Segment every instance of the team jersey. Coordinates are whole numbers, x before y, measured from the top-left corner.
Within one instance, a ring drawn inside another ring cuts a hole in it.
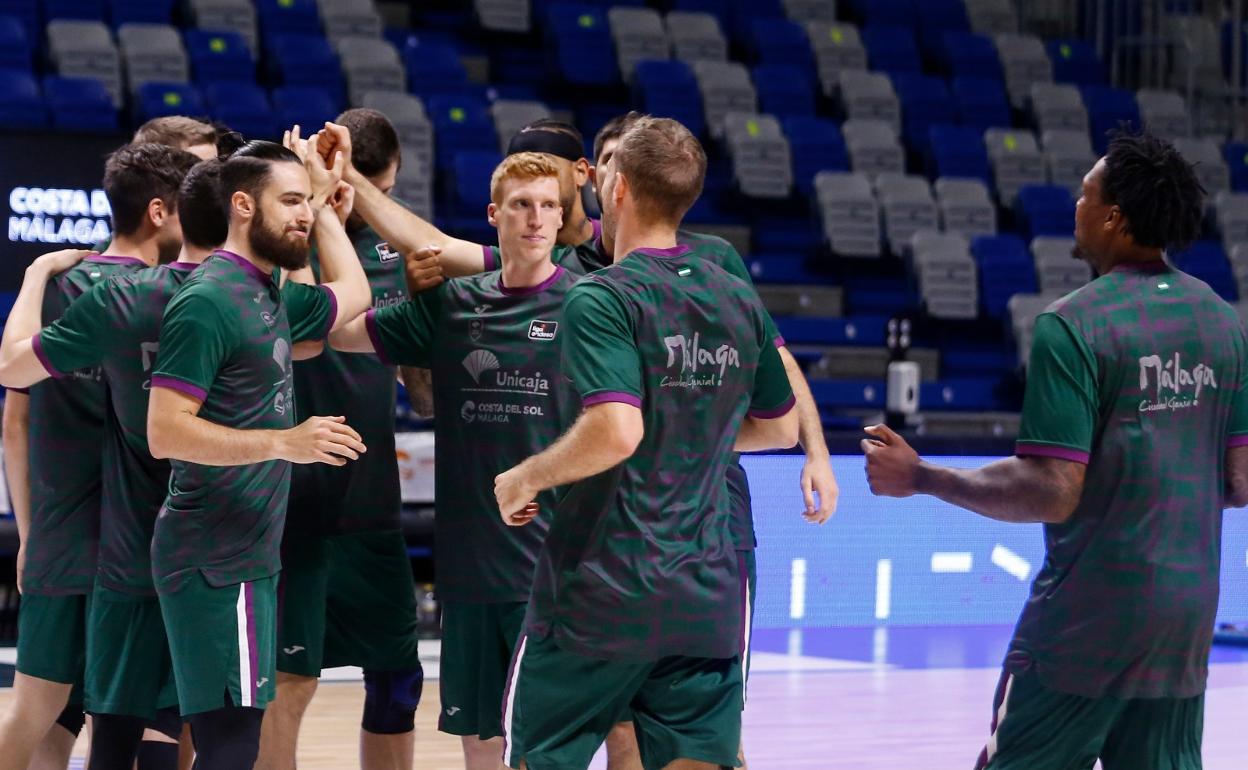
[[[578,277],[559,266],[550,278],[534,288],[508,289],[503,285],[501,271],[450,280],[434,290],[423,292],[405,304],[368,312],[367,325],[375,349],[385,362],[432,368],[435,409],[436,470],[435,567],[440,597],[448,601],[482,603],[526,601],[532,586],[533,572],[559,494],[547,489],[537,497],[543,513],[526,527],[512,528],[501,521],[494,494],[494,477],[550,446],[576,417],[580,405],[572,391],[559,382],[560,345],[564,335],[563,299]]]
[[[24,544],[26,555],[23,590],[35,594],[89,594],[95,576],[102,488],[102,449],[105,434],[106,394],[98,368],[67,371],[67,376],[39,383],[30,389],[29,434],[29,477],[31,489],[31,525]],[[92,256],[52,279],[45,293],[41,317],[44,326],[59,319],[72,302],[96,285],[114,275],[147,267],[145,262],[131,257]],[[50,368],[37,338],[33,348],[46,367]]]
[[[294,426],[295,413],[291,342],[323,338],[332,327],[337,309],[333,293],[324,287],[308,287],[284,295],[279,289],[276,275],[268,275],[240,256],[221,250],[213,255],[184,284],[165,309],[151,386],[178,390],[202,402],[198,417],[229,428],[252,430],[284,430]],[[288,501],[291,463],[280,460],[237,466],[209,466],[174,459],[167,499],[156,520],[151,551],[157,592],[174,593],[197,571],[214,588],[273,576],[280,570],[280,542]]]
[[[319,357],[294,363],[297,421],[317,415],[341,415],[360,434],[369,451],[355,461],[339,467],[322,464],[296,465],[292,471],[290,506],[286,528],[288,535],[326,535],[362,531],[399,529],[401,505],[400,482],[395,450],[396,369],[379,361],[376,356],[336,352],[327,348]],[[351,239],[366,274],[372,293],[372,308],[378,309],[401,303],[407,298],[403,257],[368,227],[351,233]],[[320,269],[314,254],[312,265],[319,279]]]
[[[1248,444],[1248,345],[1238,316],[1207,285],[1158,261],[1141,266],[1120,267],[1054,304],[1037,319],[1017,454],[1059,457],[1088,465],[1078,508],[1066,523],[1045,525],[1046,556],[1017,625],[1006,664],[1017,670],[1033,665],[1043,683],[1052,689],[1088,697],[1192,697],[1204,691],[1218,596],[1226,447]]]
[[[682,246],[665,250],[643,250],[580,280],[565,299],[562,369],[585,406],[618,401],[641,408],[645,433],[633,456],[616,467],[572,485],[558,505],[538,566],[526,623],[527,633],[539,639],[551,634],[563,650],[599,659],[654,660],[671,655],[730,659],[741,652],[744,578],[730,531],[731,517],[725,473],[734,460],[733,447],[747,411],[759,417],[781,417],[795,401],[758,298],[749,286]]]
[[[677,233],[677,243],[689,247],[690,256],[708,260],[753,288],[752,278],[741,256],[729,242],[717,236],[683,231]],[[592,220],[596,237],[578,246],[557,246],[552,253],[552,261],[582,275],[586,275],[612,264],[613,255],[607,253],[602,240],[599,220]],[[747,489],[746,474],[737,457],[730,465],[727,474],[733,508],[732,531],[738,550],[754,550],[756,543],[750,501],[735,494],[736,490]],[[764,310],[768,336],[778,348],[786,343],[770,315]],[[495,247],[486,247],[486,270],[491,270],[501,265],[501,252]]]

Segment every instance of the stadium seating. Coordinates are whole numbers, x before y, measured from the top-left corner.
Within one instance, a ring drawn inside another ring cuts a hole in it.
[[[1140,112],[1133,92],[1123,89],[1096,85],[1083,87],[1082,91],[1084,102],[1088,112],[1091,136],[1095,150],[1100,154],[1104,153],[1108,145],[1110,133],[1125,128],[1137,130],[1141,127]]]
[[[281,133],[268,97],[264,90],[253,84],[216,82],[204,86],[204,95],[212,117],[228,125],[251,138],[278,138]],[[320,127],[314,124],[304,130],[309,134]]]
[[[57,19],[49,22],[47,26],[48,52],[55,72],[65,77],[90,77],[102,81],[112,96],[115,106],[121,107],[123,103],[123,79],[121,57],[110,31],[102,22]]]
[[[970,76],[952,78],[952,93],[958,116],[958,121],[963,125],[983,131],[990,128],[1001,127],[1008,127],[1012,125],[1011,110],[1003,81],[997,78]]]
[[[976,179],[941,178],[937,180],[934,186],[941,217],[943,231],[960,234],[969,241],[977,236],[994,234],[998,231],[996,209],[990,199],[988,190],[984,183]]]
[[[734,178],[742,194],[750,198],[788,199],[793,184],[793,172],[790,146],[775,116],[744,113],[728,113],[724,118],[724,143],[731,159]]]
[[[49,120],[46,107],[37,81],[29,72],[13,70],[1,70],[0,75],[0,126],[13,129],[27,129],[34,130],[47,128]]]
[[[619,80],[619,72],[608,20],[602,8],[593,5],[554,3],[549,6],[549,29],[557,73],[562,79],[571,84],[590,86],[604,86],[613,84]]]
[[[1011,206],[1021,187],[1029,185],[1045,184],[1047,177],[1044,160],[1034,134],[1028,131],[1001,129],[990,129],[984,133],[984,142],[992,167],[994,184],[1002,205]]]
[[[816,199],[820,214],[824,233],[833,252],[844,256],[865,257],[878,257],[881,253],[881,235],[879,209],[870,181],[865,175],[828,171],[822,171],[815,178]]]
[[[185,83],[190,81],[190,67],[181,36],[173,26],[156,24],[126,24],[117,29],[117,36],[131,91],[136,91],[147,82]]]
[[[905,152],[892,126],[884,121],[871,119],[853,119],[845,123],[842,127],[851,167],[854,171],[872,178],[882,174],[903,174],[905,167]]]
[[[1020,293],[1035,293],[1038,287],[1035,266],[1023,240],[1014,235],[1003,234],[995,236],[980,236],[971,241],[971,250],[978,267],[981,305],[986,316],[993,319],[1004,319],[1008,311],[1008,300],[1014,295]]]
[[[27,71],[32,66],[34,47],[24,24],[18,17],[6,15],[0,15],[0,67],[6,70]]]
[[[244,38],[236,32],[217,32],[196,29],[185,31],[184,40],[193,77],[198,82],[239,82],[254,83],[256,78],[256,66],[254,57]]]
[[[1053,67],[1053,78],[1056,82],[1071,84],[1078,86],[1104,84],[1107,80],[1105,68],[1091,43],[1081,40],[1053,40],[1045,44]]]
[[[635,104],[645,113],[677,119],[698,136],[705,132],[704,112],[697,79],[690,65],[683,61],[673,60],[669,61],[644,61],[637,64],[633,86]]]
[[[1084,131],[1052,129],[1043,132],[1041,142],[1050,183],[1067,188],[1076,199],[1081,193],[1083,178],[1096,162],[1096,156],[1093,151],[1088,133]]]
[[[1171,255],[1171,260],[1176,267],[1207,283],[1220,297],[1233,304],[1239,300],[1239,296],[1236,278],[1222,245],[1216,241],[1198,241],[1185,250]]]
[[[256,9],[251,0],[188,0],[189,9],[196,26],[201,29],[212,31],[232,31],[238,33],[246,40],[251,51],[259,50],[259,40]]]
[[[786,65],[760,65],[752,70],[752,79],[756,86],[761,111],[782,117],[794,115],[813,116],[816,110],[816,86],[807,69]]]
[[[91,78],[69,78],[49,75],[43,82],[43,89],[50,114],[51,126],[54,130],[72,133],[113,133],[119,130],[119,114],[107,89],[101,81]]]
[[[701,60],[724,61],[728,56],[728,43],[716,17],[707,13],[672,11],[664,19],[664,26],[674,58],[684,61],[697,61]]]
[[[918,73],[923,70],[914,30],[908,27],[886,26],[869,26],[862,30],[862,39],[868,55],[868,61],[872,70],[889,74],[904,73]]]
[[[1034,238],[1029,247],[1036,266],[1040,292],[1045,295],[1061,296],[1082,287],[1092,278],[1092,270],[1088,263],[1074,256],[1075,242],[1072,236],[1043,236]]]
[[[924,309],[933,318],[952,320],[970,320],[977,317],[979,305],[978,274],[977,266],[971,256],[966,238],[956,233],[943,233],[933,230],[921,230],[913,234],[908,245],[912,271],[916,277]]]
[[[423,97],[438,93],[454,93],[468,85],[468,77],[457,49],[448,43],[412,36],[401,50],[401,58],[404,63],[408,86],[411,92]]]
[[[753,113],[757,111],[758,106],[756,90],[744,65],[733,62],[697,61],[692,66],[700,94],[707,128],[713,137],[722,136],[724,116],[731,112]]]
[[[1248,143],[1236,142],[1226,143],[1223,151],[1225,164],[1227,164],[1231,188],[1238,192],[1248,191]]]
[[[1074,231],[1075,203],[1068,189],[1064,187],[1041,184],[1024,185],[1018,192],[1017,212],[1024,234],[1032,238],[1039,236],[1071,236]]]
[[[912,73],[898,73],[891,79],[901,107],[903,129],[901,134],[909,147],[922,146],[932,125],[956,123],[958,119],[946,81],[942,78]]]
[[[1052,66],[1041,40],[1036,36],[1013,34],[1001,34],[996,36],[995,43],[1000,59],[1011,102],[1015,108],[1021,109],[1025,106],[1030,96],[1032,87],[1039,83],[1049,83],[1053,81]]]
[[[273,103],[279,125],[285,127],[296,125],[307,127],[321,126],[324,122],[333,120],[339,112],[339,105],[331,92],[326,89],[313,86],[302,86],[293,85],[280,87],[273,89]]]
[[[140,86],[135,93],[138,120],[142,121],[169,115],[202,115],[207,112],[203,99],[198,89],[188,83],[164,83],[156,81],[150,81]]]
[[[894,256],[902,256],[913,235],[919,231],[937,229],[939,225],[939,214],[930,184],[925,177],[888,174],[882,174],[875,180],[875,188],[884,218],[885,236],[889,250]]]
[[[974,128],[944,125],[932,127],[929,132],[928,168],[930,174],[935,177],[953,177],[977,179],[989,184],[991,177],[989,159],[980,133]]]
[[[837,124],[827,119],[790,116],[783,120],[784,132],[789,141],[793,162],[793,172],[796,188],[802,195],[811,196],[814,192],[815,177],[819,171],[848,171],[850,167],[848,152],[841,130]]]
[[[867,54],[862,44],[860,33],[856,27],[846,24],[835,24],[819,21],[807,23],[807,31],[811,47],[815,54],[816,66],[825,94],[832,95],[839,85],[841,72],[849,70],[854,71],[866,70]]]
[[[620,7],[614,7],[608,12],[611,34],[615,47],[618,69],[625,81],[631,81],[636,63],[640,61],[667,59],[669,55],[669,45],[662,19],[658,12],[651,9]]]

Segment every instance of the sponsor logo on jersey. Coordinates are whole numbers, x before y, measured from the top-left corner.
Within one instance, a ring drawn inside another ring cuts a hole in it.
[[[483,387],[466,389],[481,392],[501,392],[545,396],[549,395],[550,383],[540,372],[531,375],[516,369],[509,371],[502,369],[500,361],[492,351],[478,348],[467,355],[462,363],[477,385]],[[492,378],[487,375],[491,372],[495,372]]]
[[[537,405],[492,402],[483,402],[465,401],[461,408],[460,414],[465,423],[487,423],[502,424],[509,423],[512,416],[525,417],[544,417],[544,407]]]
[[[666,366],[670,370],[679,365],[679,375],[665,375],[660,382],[660,387],[693,387],[708,386],[717,387],[723,383],[724,376],[729,368],[740,368],[740,358],[738,349],[725,343],[715,348],[704,347],[700,332],[695,332],[691,337],[681,334],[664,337],[664,341],[668,354]]]
[[[530,325],[528,333],[529,340],[544,341],[553,341],[556,336],[559,322],[555,321],[533,320]]]
[[[484,304],[473,307],[473,312],[478,317],[470,320],[469,327],[469,335],[473,342],[478,342],[483,334],[484,328],[484,321],[480,316],[489,310],[491,306]]]
[[[270,328],[274,326],[276,322],[276,318],[270,313],[265,311],[261,313],[261,318],[264,323]]]
[[[452,717],[461,711],[460,707],[456,706],[449,707],[445,711],[446,715]]]
[[[476,417],[476,404],[472,401],[466,401],[461,408],[461,417],[465,422],[470,424],[474,422]]]
[[[471,352],[462,362],[464,366],[476,383],[480,384],[482,375],[489,371],[496,370],[500,367],[500,362],[493,352],[486,350],[479,349]]]
[[[293,655],[299,652],[306,650],[306,647],[299,645],[293,645],[289,647],[283,648],[283,652],[287,655]]]
[[[381,242],[374,248],[381,263],[388,263],[400,259],[400,253],[391,248],[387,242]]]
[[[1170,358],[1163,360],[1159,354],[1139,357],[1139,383],[1143,398],[1139,405],[1139,412],[1160,412],[1175,411],[1199,406],[1200,395],[1207,388],[1219,388],[1212,368],[1200,362],[1190,370],[1183,368],[1180,354],[1176,352]]]

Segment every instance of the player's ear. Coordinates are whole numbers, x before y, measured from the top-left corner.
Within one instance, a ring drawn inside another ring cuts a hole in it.
[[[162,227],[170,213],[166,208],[164,202],[161,198],[157,197],[149,200],[146,213],[149,220],[154,227],[158,228]]]
[[[630,186],[626,177],[617,169],[615,176],[615,182],[612,193],[613,201],[617,207],[622,203],[626,195],[629,194]]]
[[[588,182],[592,180],[592,168],[586,158],[582,158],[574,163],[573,170],[575,184],[578,188],[582,187]]]
[[[255,200],[247,193],[240,190],[233,193],[230,198],[231,210],[243,218],[250,219],[255,214]]]
[[[487,208],[487,220],[490,225],[494,227],[498,227],[497,215],[498,207],[495,203],[491,202]]]

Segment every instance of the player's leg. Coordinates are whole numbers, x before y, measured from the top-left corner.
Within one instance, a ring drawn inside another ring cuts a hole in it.
[[[136,762],[139,748],[145,728],[145,719],[136,716],[113,714],[93,714],[93,727],[88,764],[94,770],[131,770]]]
[[[1204,694],[1183,699],[1171,698],[1143,699],[1130,700],[1109,734],[1101,754],[1103,770],[1199,770],[1202,766],[1202,743],[1204,719]]]
[[[559,649],[552,636],[538,640],[522,636],[513,657],[510,677],[503,703],[503,726],[505,734],[504,761],[509,768],[527,766],[528,770],[561,770],[568,768],[587,767],[610,731],[619,721],[620,715],[645,681],[654,664],[608,661],[584,657]]]
[[[327,539],[328,569],[324,666],[358,665],[365,670],[366,693],[360,740],[362,770],[408,770],[414,761],[414,716],[423,688],[423,672],[419,658],[415,595],[410,562],[401,530],[389,530],[338,535]]]
[[[746,577],[746,593],[743,605],[745,613],[743,628],[743,637],[741,661],[742,667],[743,689],[742,709],[747,702],[752,649],[752,636],[757,584],[757,565],[755,551],[752,549],[747,551],[738,551],[742,570]],[[739,748],[738,756],[742,770],[748,770],[748,764],[745,757],[743,739]]]
[[[188,717],[196,750],[194,770],[235,770],[252,767],[258,754],[263,710],[250,707],[229,706],[213,711],[196,713]]]
[[[63,710],[56,723],[48,731],[40,743],[29,765],[27,770],[65,770],[69,762],[74,747],[85,723],[86,716],[80,705],[70,704]]]
[[[616,724],[608,735],[605,742],[607,753],[607,770],[644,770],[634,728],[632,721],[627,721]]]
[[[326,588],[328,577],[327,548],[324,537],[292,537],[284,543],[282,555],[283,571],[279,577],[278,604],[280,619],[278,626],[276,697],[266,710],[262,728],[260,750],[255,770],[295,770],[298,736],[303,717],[314,696],[323,662],[326,616]]]
[[[177,707],[159,709],[155,718],[147,723],[141,742],[137,760],[137,770],[177,770],[179,757],[179,741],[183,728],[183,721]]]
[[[671,657],[658,661],[632,701],[634,722],[643,764],[645,768],[735,766],[740,745],[743,687],[740,656],[724,659]]]

